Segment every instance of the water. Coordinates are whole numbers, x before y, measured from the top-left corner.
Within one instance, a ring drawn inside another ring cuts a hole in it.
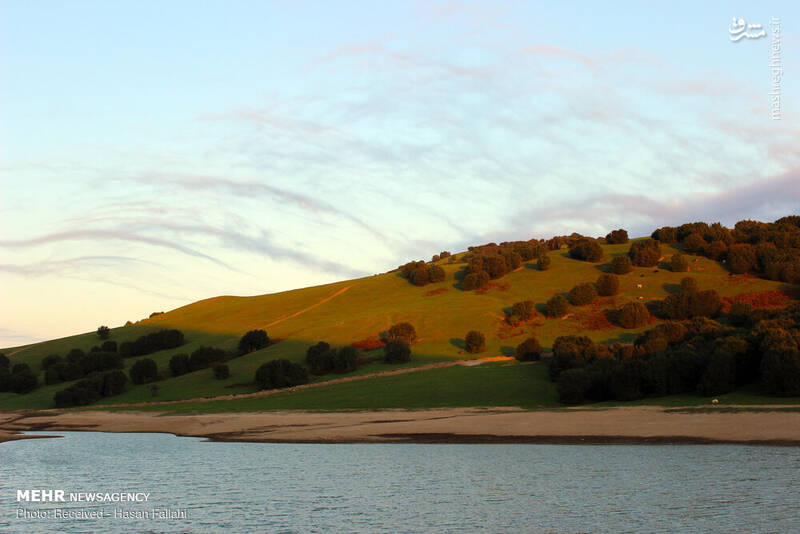
[[[57,432],[65,438],[24,440],[0,444],[0,533],[75,532],[527,532],[800,532],[800,448],[719,445],[715,446],[466,445],[361,444],[355,445],[215,443],[163,434],[123,434]],[[17,502],[16,491],[26,489],[62,489],[69,492],[150,492],[147,503]],[[154,508],[168,508],[187,517],[168,519],[113,518],[114,509],[148,512]],[[51,518],[55,509],[104,512],[109,516],[101,519],[67,520]],[[48,511],[49,518],[17,518],[18,509]]]

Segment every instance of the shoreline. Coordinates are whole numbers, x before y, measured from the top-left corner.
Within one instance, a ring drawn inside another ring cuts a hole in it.
[[[515,408],[402,410],[389,410],[373,412],[261,412],[179,415],[160,412],[45,411],[0,413],[0,442],[23,439],[54,437],[58,431],[92,431],[122,433],[169,433],[177,436],[205,438],[213,442],[322,443],[527,444],[648,445],[681,444],[731,444],[781,446],[800,446],[800,412],[780,411],[733,412],[676,412],[674,407],[635,406],[590,410],[526,411]],[[24,431],[52,431],[54,436],[25,436]]]

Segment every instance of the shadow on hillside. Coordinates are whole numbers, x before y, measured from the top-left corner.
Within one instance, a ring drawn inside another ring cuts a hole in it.
[[[501,355],[508,357],[515,357],[516,355],[516,351],[515,347],[507,346],[501,346],[500,351]]]
[[[601,264],[595,265],[595,269],[605,273],[611,273],[612,271],[612,267],[610,263],[603,263],[605,264]]]
[[[452,285],[453,288],[463,291],[463,281],[466,276],[467,272],[467,266],[465,266],[459,270],[455,273],[453,277],[455,281]]]
[[[535,302],[534,307],[537,312],[542,315],[546,315],[546,303],[543,303],[539,302],[541,303],[536,303]]]
[[[611,345],[615,343],[628,344],[633,343],[638,336],[638,334],[636,333],[629,332],[625,332],[615,337],[607,340],[603,343]]]
[[[530,269],[538,271],[540,270],[537,263],[525,263],[524,267],[528,269]]]
[[[666,292],[672,294],[676,294],[680,292],[680,286],[679,284],[671,283],[665,283],[661,286]]]
[[[452,338],[449,340],[450,344],[457,348],[461,350],[466,350],[466,344],[464,339],[460,338]]]

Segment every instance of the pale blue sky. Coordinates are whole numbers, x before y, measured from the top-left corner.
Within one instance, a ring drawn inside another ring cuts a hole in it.
[[[730,224],[745,218],[768,220],[800,210],[800,128],[796,125],[800,10],[795,3],[615,2],[612,7],[585,2],[2,2],[0,13],[0,347],[60,336],[133,320],[217,294],[258,294],[386,271],[403,262],[480,243],[579,232],[598,236],[620,226],[639,236],[661,225],[702,219]],[[782,121],[770,120],[769,37],[731,43],[727,32],[734,16],[768,27],[772,15],[781,19]]]

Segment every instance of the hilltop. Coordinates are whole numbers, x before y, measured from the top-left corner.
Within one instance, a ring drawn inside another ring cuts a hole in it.
[[[729,265],[702,254],[709,252],[684,241],[660,242],[660,255],[651,266],[633,266],[631,272],[619,275],[619,293],[595,298],[590,304],[570,307],[563,316],[547,317],[545,303],[557,294],[569,298],[570,289],[584,283],[594,284],[600,275],[610,272],[613,258],[628,256],[632,245],[647,238],[611,244],[614,239],[592,240],[603,254],[599,261],[578,260],[568,247],[586,239],[580,236],[554,243],[530,241],[541,252],[532,258],[509,261],[509,272],[485,282],[476,290],[464,290],[465,276],[481,247],[418,264],[428,270],[433,265],[441,268],[436,280],[418,287],[400,270],[326,285],[251,297],[220,296],[204,300],[112,330],[107,338],[120,344],[162,329],[179,329],[186,340],[181,346],[146,355],[155,361],[161,379],[154,384],[128,385],[126,392],[98,400],[97,405],[170,401],[255,393],[254,373],[263,363],[280,358],[303,364],[309,347],[322,340],[335,347],[354,346],[360,349],[358,369],[348,376],[370,376],[362,380],[340,382],[304,390],[223,402],[228,408],[252,410],[278,408],[327,409],[463,406],[548,406],[558,404],[554,386],[548,381],[545,363],[512,361],[516,346],[532,335],[537,338],[546,357],[558,336],[583,335],[604,345],[633,343],[639,334],[665,321],[654,315],[637,328],[621,328],[614,314],[629,301],[653,306],[679,290],[682,278],[693,277],[700,290],[714,289],[722,299],[723,311],[736,299],[768,307],[789,305],[796,286],[755,276],[752,272],[732,273]],[[172,377],[168,363],[174,354],[189,354],[204,345],[234,352],[243,333],[258,329],[267,331],[271,345],[227,361],[231,376],[218,381],[208,368]],[[101,342],[95,332],[2,350],[13,364],[26,363],[42,384],[42,359],[51,354],[63,355],[76,348],[86,352]],[[381,362],[381,336],[393,323],[412,323],[417,333],[410,361],[396,365]],[[42,385],[28,394],[0,393],[0,409],[53,408],[53,394],[71,384]],[[479,353],[467,352],[464,337],[472,329],[485,335],[485,349]],[[531,300],[535,305],[531,318],[509,318],[513,304]],[[170,409],[220,411],[215,402],[171,405]],[[430,369],[430,364],[489,358],[496,360],[474,366],[438,366]],[[673,272],[671,261],[675,254],[685,254],[686,272]],[[382,371],[427,366],[418,372],[383,377]],[[312,384],[342,378],[337,375],[311,376]],[[125,373],[140,358],[124,358]],[[541,270],[540,257],[547,257],[548,269]]]

